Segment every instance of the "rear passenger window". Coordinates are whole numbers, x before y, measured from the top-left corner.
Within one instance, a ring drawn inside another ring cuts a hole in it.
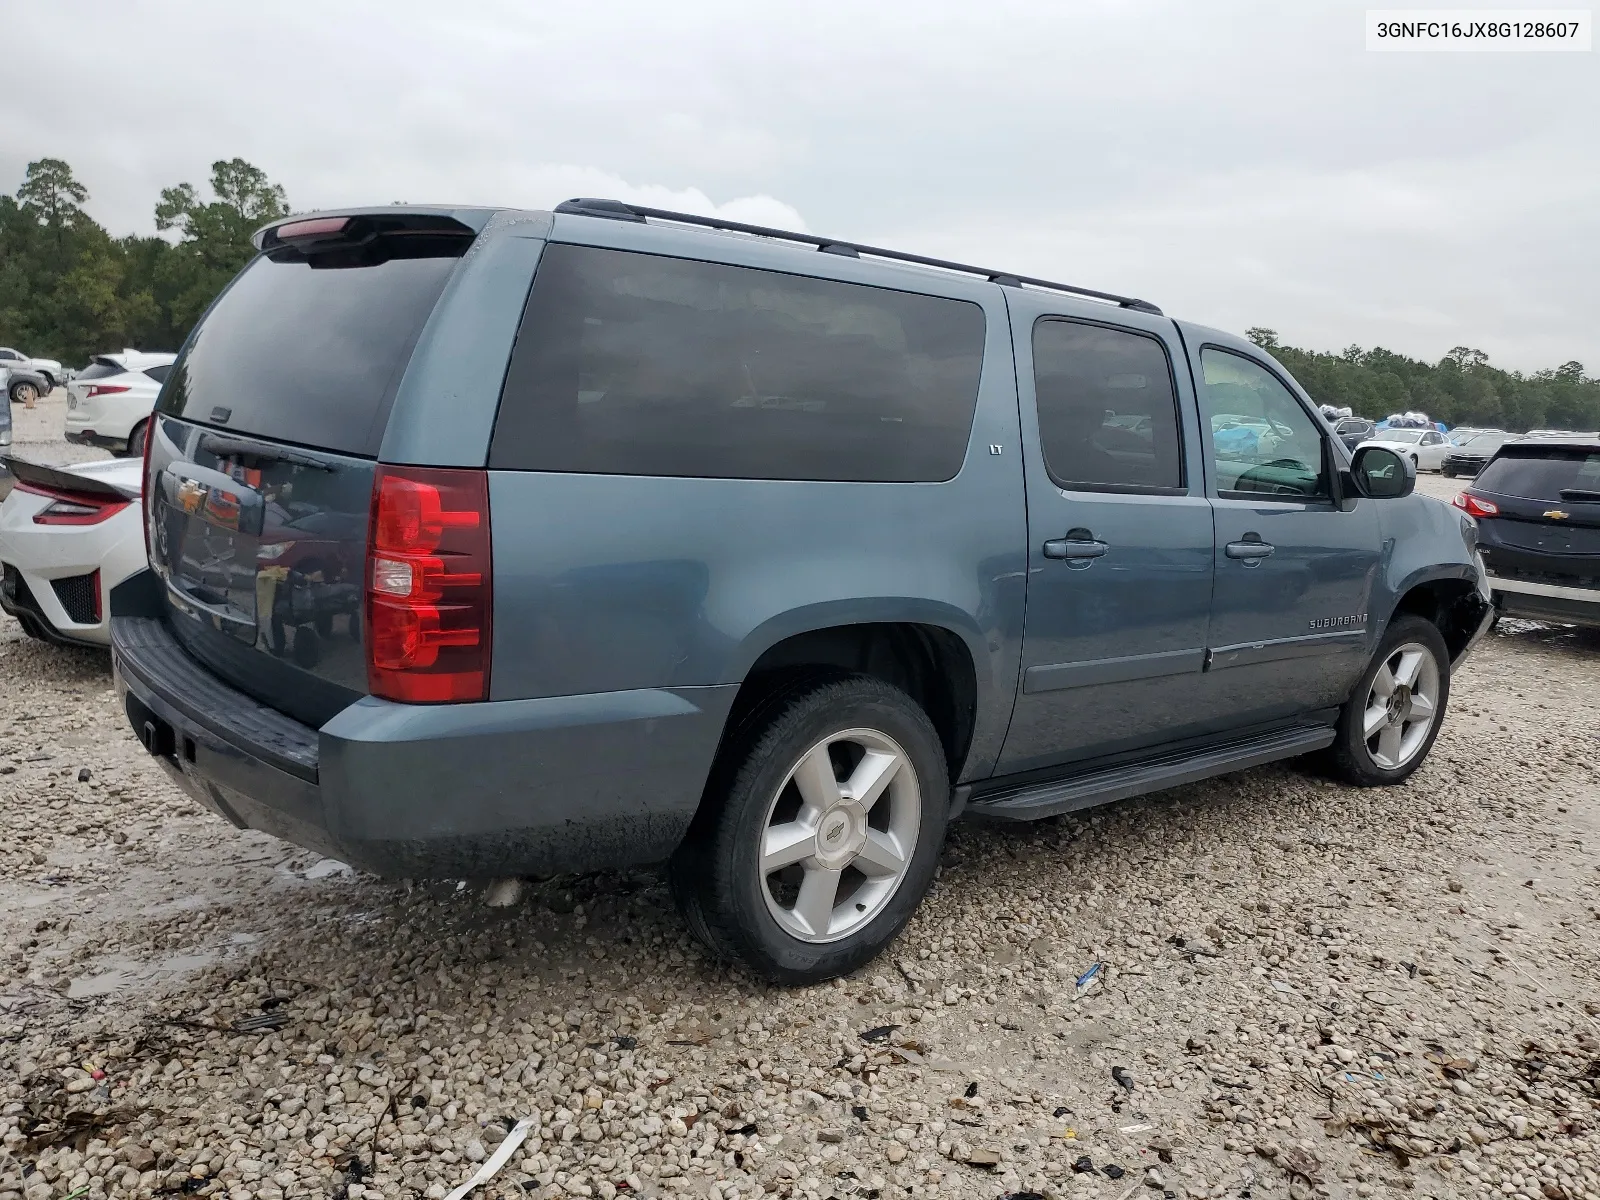
[[[1047,469],[1057,485],[1076,490],[1182,492],[1184,483],[1175,392],[1167,352],[1157,339],[1139,333],[1048,317],[1035,324],[1033,339],[1035,382],[1041,441]]]
[[[557,243],[544,251],[509,369],[488,462],[492,468],[637,475],[885,482],[945,481],[957,475],[965,456],[975,409],[985,329],[982,309],[968,302],[748,268]]]

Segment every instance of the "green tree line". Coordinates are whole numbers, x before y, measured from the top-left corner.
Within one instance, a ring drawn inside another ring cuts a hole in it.
[[[188,182],[164,189],[155,208],[156,227],[169,236],[112,236],[85,212],[88,193],[63,160],[44,159],[31,163],[15,195],[0,195],[0,343],[79,367],[93,354],[129,347],[176,351],[210,300],[253,254],[250,237],[259,226],[289,214],[285,191],[257,167],[237,158],[213,163],[207,198]],[[1492,367],[1485,353],[1460,345],[1432,364],[1377,347],[1329,353],[1281,345],[1273,329],[1253,328],[1246,335],[1285,364],[1315,400],[1379,420],[1394,411],[1420,410],[1450,425],[1482,424],[1520,431],[1535,427],[1600,429],[1600,379],[1588,377],[1576,360],[1528,375]]]
[[[30,163],[16,195],[0,195],[0,343],[79,368],[94,354],[130,348],[176,351],[208,303],[254,253],[250,237],[259,226],[288,214],[285,192],[258,168],[238,158],[213,163],[208,197],[186,182],[163,190],[155,209],[156,227],[171,236],[113,236],[84,211],[90,195],[63,160],[46,158]]]
[[[1589,431],[1600,429],[1600,379],[1585,376],[1583,364],[1574,360],[1530,375],[1492,367],[1485,352],[1457,345],[1436,363],[1427,363],[1378,347],[1366,350],[1354,345],[1339,353],[1309,351],[1280,344],[1274,330],[1258,327],[1246,331],[1249,338],[1283,363],[1317,403],[1351,408],[1354,414],[1378,420],[1396,412],[1420,411],[1452,427],[1460,425],[1491,426],[1519,432],[1539,427]]]

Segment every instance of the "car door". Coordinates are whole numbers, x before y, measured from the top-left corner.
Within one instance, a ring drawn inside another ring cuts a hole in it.
[[[1204,654],[1214,566],[1212,518],[1197,450],[1202,441],[1182,349],[1171,320],[1041,293],[1008,291],[1018,372],[1030,541],[1023,659],[1018,700],[998,765],[1000,774],[1048,768],[1170,740],[1203,725]]]
[[[1215,584],[1208,639],[1207,702],[1239,727],[1269,723],[1342,703],[1364,663],[1371,597],[1381,560],[1374,501],[1337,495],[1337,470],[1347,460],[1310,407],[1277,366],[1240,345],[1215,343],[1205,331],[1184,327],[1202,411],[1257,412],[1283,430],[1268,454],[1238,455],[1220,440],[1208,448],[1208,484],[1216,521]]]
[[[1435,431],[1429,431],[1422,436],[1419,449],[1419,466],[1428,470],[1438,471],[1442,466],[1444,456],[1448,448],[1444,436]]]

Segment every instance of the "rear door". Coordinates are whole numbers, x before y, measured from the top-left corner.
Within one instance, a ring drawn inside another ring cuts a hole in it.
[[[1212,516],[1195,447],[1200,443],[1192,392],[1173,324],[1167,319],[1041,293],[1009,290],[1024,440],[1029,542],[1027,602],[1021,686],[998,770],[1005,773],[1047,768],[1183,737],[1205,727],[1203,664],[1213,576]]]
[[[463,226],[461,235],[369,232],[359,242],[277,248],[256,258],[215,303],[174,365],[158,402],[147,477],[152,568],[164,583],[173,633],[192,655],[238,688],[307,723],[319,725],[367,690],[362,637],[363,576],[374,465],[390,406],[417,337],[471,238]]]
[[[1185,327],[1202,413],[1245,412],[1268,429],[1254,449],[1237,448],[1216,437],[1209,448],[1209,480],[1216,521],[1215,593],[1211,610],[1206,705],[1240,727],[1268,723],[1341,703],[1364,662],[1370,599],[1377,577],[1381,548],[1373,501],[1358,499],[1336,504],[1332,477],[1341,459],[1329,431],[1273,365],[1239,346],[1210,344],[1206,331]]]

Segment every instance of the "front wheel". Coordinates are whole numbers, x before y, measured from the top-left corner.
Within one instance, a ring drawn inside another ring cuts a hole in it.
[[[1421,766],[1435,741],[1446,711],[1450,684],[1448,650],[1436,626],[1420,617],[1405,614],[1392,622],[1373,658],[1341,712],[1332,754],[1335,771],[1347,782],[1363,787],[1399,784]]]
[[[875,957],[905,926],[931,882],[949,814],[950,792],[943,746],[924,711],[903,692],[874,678],[854,677],[792,687],[748,718],[720,757],[693,827],[669,866],[671,889],[693,933],[716,955],[740,961],[769,980],[790,984],[814,983],[849,972]]]

